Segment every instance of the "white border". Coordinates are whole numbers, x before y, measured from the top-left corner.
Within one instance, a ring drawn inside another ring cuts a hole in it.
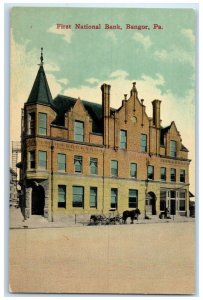
[[[201,35],[200,31],[203,17],[202,11],[203,5],[200,1],[179,1],[179,4],[174,1],[170,1],[151,3],[149,0],[142,4],[137,1],[128,0],[128,3],[123,3],[120,1],[111,0],[110,4],[108,0],[103,0],[102,3],[96,3],[90,0],[87,2],[80,0],[79,4],[74,2],[73,0],[67,1],[62,0],[58,3],[51,1],[35,1],[35,3],[28,0],[24,4],[20,1],[2,0],[4,1],[0,1],[0,22],[1,20],[0,33],[1,41],[4,41],[4,47],[0,46],[1,59],[0,70],[1,74],[0,79],[0,96],[1,101],[0,118],[1,125],[0,128],[0,135],[4,142],[3,146],[0,147],[0,162],[2,167],[0,169],[0,177],[3,181],[0,191],[0,197],[2,205],[0,211],[0,219],[2,223],[0,227],[0,236],[4,238],[1,244],[0,251],[0,263],[1,267],[0,288],[0,297],[2,300],[5,296],[8,299],[19,296],[28,299],[27,296],[31,297],[31,295],[26,294],[12,295],[7,293],[8,275],[8,209],[7,205],[9,183],[8,178],[9,174],[8,170],[9,164],[8,150],[9,144],[9,106],[6,102],[9,94],[8,88],[9,76],[9,38],[8,34],[9,28],[6,28],[9,24],[9,17],[8,13],[4,14],[4,5],[6,9],[12,6],[48,6],[85,7],[133,7],[156,8],[160,7],[165,8],[196,8],[199,14],[199,38]],[[198,70],[198,67],[203,65],[201,54],[203,50],[202,48],[201,41],[199,41],[199,48],[197,48],[197,91],[196,114],[196,188],[196,200],[200,199],[199,203],[197,203],[198,208],[197,211],[203,211],[201,200],[203,201],[202,192],[200,189],[201,184],[200,180],[202,176],[201,166],[203,166],[203,160],[201,156],[203,152],[202,139],[201,135],[202,135],[203,122],[202,92],[200,88],[202,84],[198,81],[202,76],[202,69]],[[199,224],[197,224],[196,245],[197,250],[196,254],[198,264],[196,264],[197,276],[196,280],[197,288],[197,295],[192,298],[202,297],[202,290],[201,286],[202,278],[202,272],[201,267],[203,264],[201,256],[202,251],[201,224],[201,213],[199,219]],[[34,293],[32,298],[39,298],[48,299],[50,297],[54,297],[55,299],[59,299],[64,296],[70,298],[81,298],[77,296],[61,295],[49,295],[49,297],[45,295],[41,295],[34,297]],[[112,298],[109,296],[105,296],[99,295],[99,297]],[[131,297],[142,298],[146,296],[133,296]],[[96,296],[87,295],[82,297],[94,297]],[[200,272],[198,275],[198,267],[200,266]],[[121,297],[124,298],[129,298],[129,296]],[[4,26],[4,16],[5,18],[5,28]],[[180,298],[189,298],[184,296]],[[163,295],[158,298],[165,297]]]

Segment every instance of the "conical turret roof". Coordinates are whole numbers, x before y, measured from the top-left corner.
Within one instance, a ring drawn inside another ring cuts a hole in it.
[[[27,103],[32,104],[37,104],[35,103],[50,105],[52,106],[53,104],[52,96],[50,91],[46,76],[43,66],[43,64],[41,63],[35,80],[31,91],[27,101]]]

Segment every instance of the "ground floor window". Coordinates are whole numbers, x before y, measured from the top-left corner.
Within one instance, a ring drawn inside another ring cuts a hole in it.
[[[179,194],[179,211],[185,211],[186,209],[186,193],[183,189],[183,191],[180,191]]]
[[[90,207],[93,208],[97,208],[97,187],[90,187]]]
[[[73,200],[72,205],[74,207],[80,207],[84,208],[84,187],[80,186],[73,186],[73,198],[72,202]]]
[[[66,186],[64,185],[59,185],[58,188],[58,207],[61,207],[66,208]]]
[[[186,203],[187,195],[186,190],[178,190],[180,189],[174,190],[167,189],[165,190],[161,190],[160,193],[160,211],[164,211],[167,207],[171,215],[175,215],[177,211],[178,212],[182,212],[186,211]]]
[[[118,199],[118,192],[117,188],[112,188],[111,191],[111,208],[113,208],[117,209]]]
[[[129,189],[129,208],[137,208],[138,204],[138,190],[133,189]]]
[[[166,207],[166,201],[167,195],[167,191],[163,190],[165,191],[160,191],[160,211],[165,211]]]

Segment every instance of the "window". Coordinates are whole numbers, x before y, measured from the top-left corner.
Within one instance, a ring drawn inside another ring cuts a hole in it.
[[[44,169],[44,171],[47,167],[47,152],[43,151],[38,151],[38,165],[40,169]]]
[[[137,164],[135,163],[131,163],[130,166],[130,176],[134,178],[138,177],[137,176]]]
[[[66,208],[66,186],[64,185],[58,185],[58,207]]]
[[[64,154],[60,154],[59,152],[58,157],[58,171],[60,171],[65,172],[66,170],[66,155]]]
[[[160,175],[161,178],[161,181],[166,181],[166,168],[165,167],[161,167],[160,172],[161,177]]]
[[[118,161],[116,160],[112,160],[111,163],[111,175],[117,177],[118,175]]]
[[[176,141],[172,141],[174,140],[170,141],[170,156],[172,157],[176,157],[176,153],[177,149]]]
[[[117,205],[118,195],[118,190],[116,188],[112,188],[111,191],[111,208],[113,208],[117,209]]]
[[[97,187],[90,187],[90,207],[93,208],[97,208]]]
[[[122,149],[126,149],[127,147],[127,131],[125,130],[120,130],[120,148]]]
[[[29,113],[28,116],[28,134],[33,135],[35,134],[35,113],[33,112],[31,113]]]
[[[98,171],[98,162],[97,158],[90,158],[90,174],[95,175],[97,175]]]
[[[141,134],[141,152],[147,152],[147,135],[145,134]]]
[[[75,172],[78,173],[82,173],[82,156],[74,156],[74,160]]]
[[[47,114],[43,113],[39,113],[38,115],[39,119],[39,129],[38,131],[40,135],[46,135],[47,133]]]
[[[171,199],[175,199],[176,197],[176,191],[172,190],[170,192],[170,197]]]
[[[186,199],[186,192],[183,190],[179,192],[179,211],[185,211],[186,209],[186,203],[185,205]]]
[[[172,168],[171,167],[170,179],[171,177],[171,182],[175,182],[176,180],[176,169]]]
[[[154,166],[149,165],[148,168],[148,178],[149,180],[153,180],[154,178]]]
[[[129,189],[129,208],[137,208],[138,204],[137,197],[138,199],[138,190],[133,189]]]
[[[181,169],[180,172],[180,182],[185,183],[185,170]]]
[[[84,206],[84,187],[80,186],[73,186],[73,201],[72,206],[75,207],[79,207],[83,208]]]
[[[75,132],[74,130],[75,136],[75,141],[83,142],[84,140],[84,123],[80,121],[75,121]]]
[[[28,154],[28,158],[29,162],[28,160],[28,165],[30,169],[35,169],[35,164],[36,166],[35,159],[35,151],[30,151]]]

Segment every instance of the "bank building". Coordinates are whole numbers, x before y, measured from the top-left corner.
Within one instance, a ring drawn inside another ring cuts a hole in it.
[[[101,104],[91,102],[66,96],[59,95],[53,100],[46,77],[43,64],[43,54],[41,54],[41,61],[37,75],[30,93],[22,111],[21,142],[22,160],[20,164],[21,205],[24,209],[26,218],[30,218],[33,215],[42,215],[50,221],[53,221],[61,216],[75,214],[108,214],[110,210],[115,210],[120,214],[125,210],[140,209],[141,217],[156,215],[168,208],[170,215],[189,216],[189,167],[188,150],[182,143],[181,136],[174,121],[166,127],[162,127],[160,118],[161,106],[161,101],[156,99],[152,101],[152,117],[147,115],[143,99],[139,100],[135,82],[133,82],[129,97],[125,94],[119,109],[112,108],[110,104],[111,86],[104,83],[101,87]]]

